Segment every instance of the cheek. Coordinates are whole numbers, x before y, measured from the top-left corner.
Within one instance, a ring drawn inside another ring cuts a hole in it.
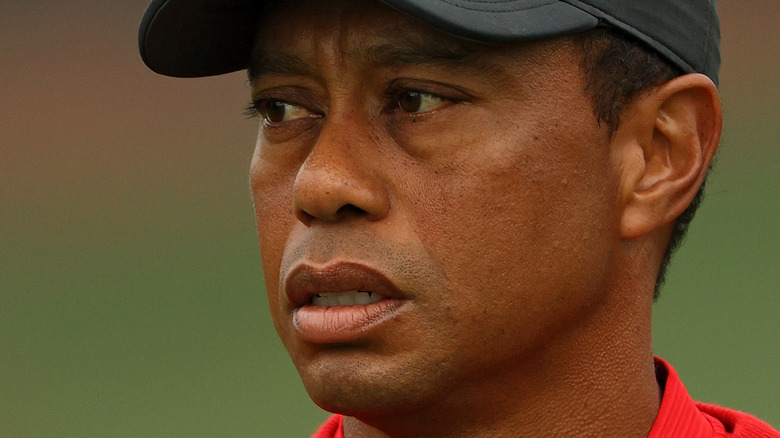
[[[435,259],[439,260],[450,284],[453,303],[464,310],[462,319],[490,317],[521,324],[525,318],[539,317],[539,309],[558,310],[560,300],[579,295],[584,301],[602,279],[602,269],[593,269],[608,262],[613,227],[613,188],[606,147],[595,133],[540,124],[538,128],[499,137],[457,167],[441,168],[429,173],[437,176],[414,185],[421,188],[415,194],[425,207],[416,211],[417,232]],[[586,132],[592,136],[565,136],[566,131]],[[465,324],[478,330],[491,330],[483,324]],[[475,315],[472,309],[480,309],[484,315]],[[525,320],[524,328],[534,327]]]
[[[275,312],[275,305],[278,295],[278,290],[280,263],[286,242],[295,224],[295,219],[292,213],[292,186],[296,175],[288,169],[280,166],[276,166],[255,158],[252,163],[250,174],[250,180],[264,277],[272,312]]]

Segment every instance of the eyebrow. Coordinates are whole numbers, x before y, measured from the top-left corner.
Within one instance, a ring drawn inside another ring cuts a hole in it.
[[[421,65],[449,67],[476,73],[486,74],[497,73],[496,66],[483,60],[487,47],[476,43],[451,41],[438,38],[413,39],[406,37],[400,37],[390,42],[368,46],[359,46],[344,55],[348,58],[360,63],[380,67],[394,67],[406,65]],[[313,65],[304,58],[278,51],[255,51],[247,71],[251,84],[262,76],[272,74],[313,75]]]
[[[353,56],[358,59],[375,65],[388,66],[393,66],[413,64],[420,64],[465,65],[476,60],[478,56],[475,50],[468,48],[464,45],[433,38],[422,41],[402,41],[377,45],[359,49]]]

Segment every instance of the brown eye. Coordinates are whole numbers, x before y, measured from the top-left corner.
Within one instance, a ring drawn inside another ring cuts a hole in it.
[[[400,109],[406,112],[413,113],[419,111],[421,105],[422,99],[422,93],[414,91],[405,91],[399,95],[398,102]]]
[[[447,101],[440,97],[433,94],[410,90],[402,92],[398,96],[398,108],[407,113],[417,113],[435,110],[443,106]]]
[[[281,101],[275,100],[271,101],[267,101],[262,105],[261,112],[267,121],[273,123],[279,123],[285,120],[285,116],[287,104]]]
[[[266,123],[273,124],[277,124],[302,118],[316,116],[302,106],[280,100],[269,99],[269,100],[260,101],[255,104],[256,109],[262,116]]]

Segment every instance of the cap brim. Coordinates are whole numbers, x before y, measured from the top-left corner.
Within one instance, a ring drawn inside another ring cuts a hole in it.
[[[457,36],[488,43],[507,43],[545,38],[580,32],[595,28],[599,24],[598,19],[578,8],[559,0],[531,0],[496,2],[486,2],[482,0],[381,0],[382,2],[419,19],[434,27]]]
[[[259,9],[256,0],[153,0],[147,9],[142,19],[139,31],[139,48],[142,59],[149,68],[160,74],[177,77],[198,77],[222,74],[245,69],[254,43],[255,33],[259,17]]]
[[[257,0],[153,0],[143,17],[139,31],[139,46],[142,59],[154,72],[175,77],[197,77],[223,74],[247,68],[253,45],[261,8]],[[380,0],[388,5],[417,18],[434,27],[460,37],[491,43],[503,43],[544,38],[589,30],[598,26],[598,19],[578,8],[558,0],[520,0],[501,2],[485,2],[481,0]]]

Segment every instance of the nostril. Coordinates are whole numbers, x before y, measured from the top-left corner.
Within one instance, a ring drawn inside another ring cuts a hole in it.
[[[354,216],[366,215],[367,213],[366,211],[352,204],[345,204],[338,209],[336,213],[337,216],[342,217],[353,215]]]
[[[302,223],[306,225],[309,225],[315,218],[315,216],[311,214],[304,210],[299,209],[295,209],[294,213],[297,219]]]
[[[308,225],[313,221],[318,219],[328,221],[332,221],[341,220],[350,217],[355,217],[369,215],[366,211],[352,204],[344,204],[335,211],[332,215],[321,212],[317,214],[301,209],[296,209],[295,214],[298,220],[304,224]]]
[[[307,226],[317,221],[332,222],[347,219],[356,219],[361,218],[373,221],[384,217],[389,211],[389,197],[384,185],[375,176],[372,169],[364,164],[346,160],[346,163],[332,162],[323,164],[321,160],[332,159],[332,155],[312,154],[299,170],[294,183],[292,197],[292,206],[296,219]]]

